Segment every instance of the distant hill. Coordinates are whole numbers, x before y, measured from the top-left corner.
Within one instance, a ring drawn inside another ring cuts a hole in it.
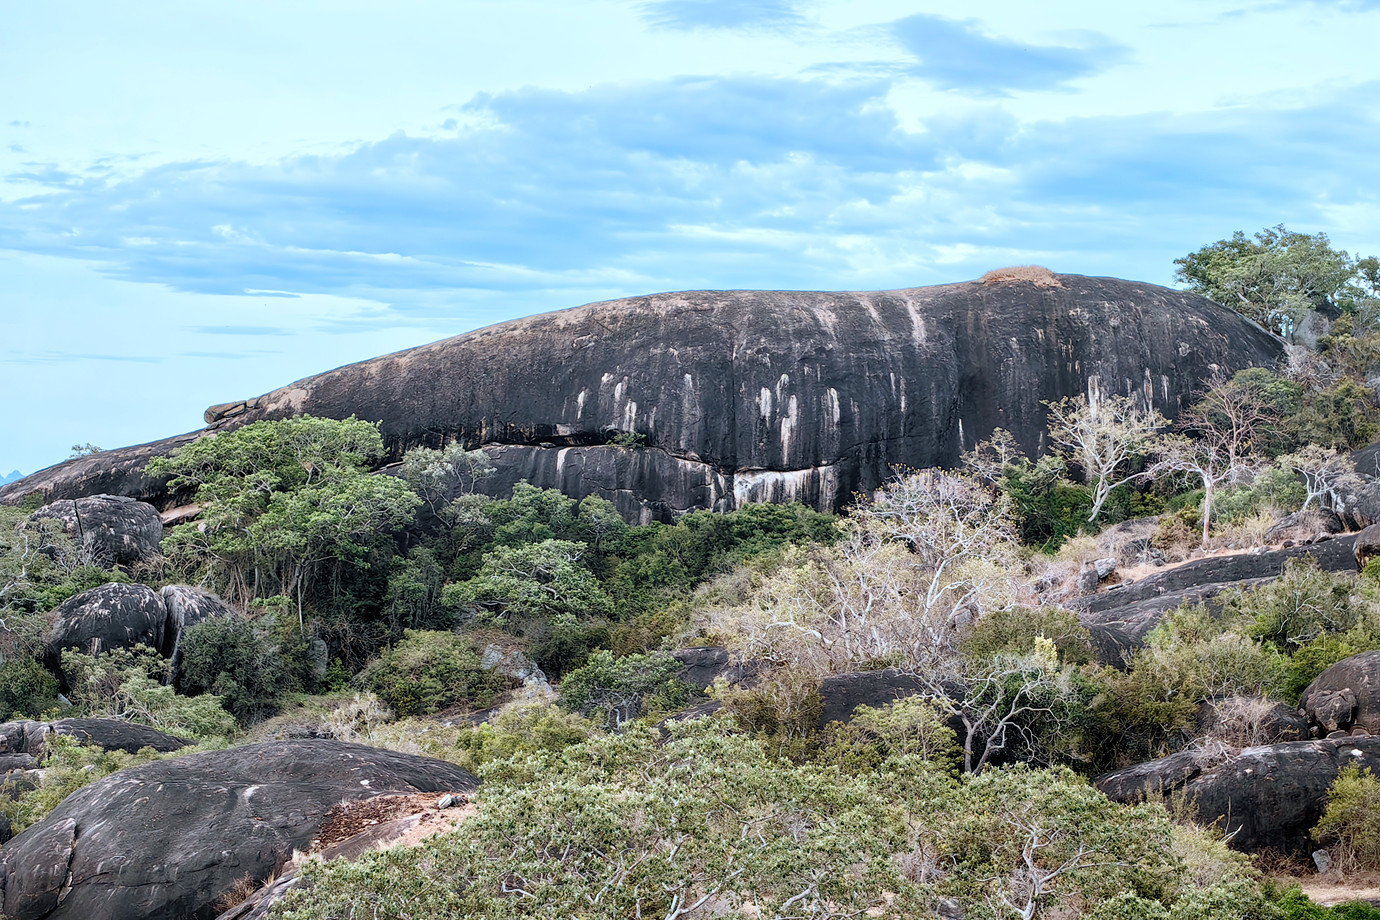
[[[24,477],[24,475],[18,470],[14,470],[7,474],[0,477],[0,485],[15,481]]]

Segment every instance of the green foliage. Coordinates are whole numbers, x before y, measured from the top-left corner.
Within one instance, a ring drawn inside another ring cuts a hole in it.
[[[483,621],[505,626],[510,619],[549,620],[562,614],[604,616],[612,613],[612,603],[594,575],[582,561],[588,548],[582,543],[543,537],[540,542],[498,546],[485,555],[483,564],[474,578],[444,587],[442,599],[447,606],[469,610]]]
[[[561,681],[559,703],[561,707],[611,727],[616,727],[641,715],[643,711],[673,711],[684,706],[691,699],[692,689],[676,677],[682,666],[679,661],[667,654],[637,654],[616,658],[607,649],[595,652],[579,667],[567,673]]]
[[[595,724],[579,715],[554,706],[534,705],[506,708],[490,721],[461,732],[456,740],[454,750],[446,753],[448,757],[476,774],[485,775],[490,764],[500,761],[523,764],[536,755],[556,754],[574,745],[590,740],[597,733]],[[514,773],[509,765],[505,771],[511,783]]]
[[[44,771],[41,782],[36,788],[25,790],[14,796],[0,794],[0,813],[9,818],[16,833],[42,820],[70,794],[123,768],[141,765],[159,759],[160,755],[148,748],[133,754],[117,750],[105,751],[96,746],[81,743],[66,735],[50,734],[45,737],[45,753],[41,766]]]
[[[1359,901],[1340,904],[1330,908],[1317,904],[1309,899],[1299,886],[1293,886],[1273,903],[1283,920],[1380,920],[1380,909]]]
[[[484,668],[480,658],[467,639],[451,632],[407,630],[404,639],[385,652],[355,679],[358,684],[373,691],[401,716],[416,716],[463,704],[475,708],[489,706],[506,684],[504,678],[493,670]]]
[[[288,681],[283,658],[278,649],[257,631],[255,622],[236,616],[213,618],[194,625],[185,631],[179,641],[180,665],[173,682],[177,689],[190,697],[209,692],[220,698],[221,703],[242,725],[275,710]]]
[[[57,679],[36,659],[26,655],[0,663],[0,720],[15,719],[38,719],[45,710],[56,707],[59,687]]]
[[[82,716],[117,718],[141,723],[178,736],[202,742],[222,742],[235,732],[235,718],[221,705],[220,697],[210,693],[191,698],[178,694],[172,686],[165,685],[168,666],[158,653],[143,646],[136,646],[131,649],[120,649],[95,657],[68,650],[62,653],[62,668],[71,689],[72,701]]]
[[[750,686],[730,686],[722,677],[710,688],[709,695],[720,701],[726,714],[732,716],[734,723],[754,736],[776,756],[802,762],[815,753],[819,742],[819,726],[823,711],[818,679],[798,668],[780,667],[762,676]]]
[[[930,702],[920,697],[908,697],[877,708],[858,706],[848,723],[831,722],[824,730],[814,761],[835,766],[847,775],[879,769],[888,758],[917,757],[944,770],[955,770],[961,757],[956,736],[941,712]]]
[[[1346,632],[1359,624],[1362,614],[1361,605],[1352,602],[1352,580],[1340,574],[1322,571],[1312,556],[1288,559],[1280,579],[1250,590],[1234,592],[1223,601],[1229,616],[1238,616],[1251,620],[1246,634],[1272,644],[1280,649],[1292,652],[1324,635]]]
[[[203,510],[197,522],[176,527],[164,540],[164,552],[186,571],[209,571],[230,601],[248,604],[255,598],[274,594],[297,598],[300,617],[303,594],[325,574],[338,582],[345,568],[364,566],[372,552],[384,545],[394,531],[408,521],[421,501],[396,477],[369,475],[368,464],[384,452],[377,426],[352,418],[343,421],[306,417],[259,422],[214,437],[199,439],[147,465],[148,475],[168,477],[171,490],[191,490]]]
[[[1030,608],[1014,605],[986,613],[966,632],[961,643],[961,653],[974,660],[1004,653],[1022,655],[1035,651],[1038,637],[1053,641],[1061,662],[1083,664],[1091,660],[1091,636],[1073,612],[1057,607]]]
[[[1325,812],[1313,830],[1314,840],[1331,847],[1334,860],[1344,872],[1373,871],[1380,868],[1380,797],[1380,780],[1367,769],[1363,770],[1354,762],[1343,767],[1328,792]]]
[[[1375,393],[1370,387],[1345,377],[1328,388],[1307,392],[1298,411],[1282,418],[1286,420],[1282,427],[1287,430],[1297,444],[1310,443],[1345,450],[1355,450],[1372,443],[1380,432],[1380,413],[1375,404]]]
[[[1324,232],[1312,236],[1288,230],[1281,225],[1258,232],[1250,239],[1241,231],[1175,261],[1177,279],[1193,290],[1239,312],[1276,331],[1288,333],[1296,329],[1307,314],[1317,309],[1331,310],[1353,308],[1367,296],[1361,264],[1344,251],[1334,250]]]

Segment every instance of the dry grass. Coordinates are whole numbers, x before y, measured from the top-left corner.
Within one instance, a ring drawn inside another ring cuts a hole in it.
[[[995,269],[987,272],[979,280],[983,284],[1018,282],[1027,282],[1037,287],[1052,288],[1063,286],[1056,275],[1046,267],[1035,265],[1024,265]]]
[[[244,902],[260,888],[260,883],[254,881],[250,874],[246,873],[221,894],[213,904],[212,909],[218,914],[226,912]]]

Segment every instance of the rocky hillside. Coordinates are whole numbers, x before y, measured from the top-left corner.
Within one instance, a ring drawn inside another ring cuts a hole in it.
[[[886,292],[683,292],[616,300],[506,323],[309,377],[257,398],[211,407],[204,431],[69,461],[0,488],[0,501],[14,503],[35,490],[52,499],[100,493],[134,496],[167,508],[176,499],[141,474],[144,463],[202,434],[296,414],[381,420],[386,445],[394,460],[410,447],[456,441],[489,450],[499,471],[485,489],[503,493],[521,479],[576,496],[601,493],[631,519],[662,519],[691,508],[727,509],[748,501],[800,500],[824,510],[836,509],[858,491],[874,488],[896,468],[952,464],[961,452],[1000,425],[1038,455],[1045,426],[1045,401],[1079,393],[1087,386],[1138,395],[1172,418],[1212,372],[1273,363],[1281,353],[1277,339],[1241,316],[1193,294],[1115,279],[1053,274],[1030,281],[972,282]]]

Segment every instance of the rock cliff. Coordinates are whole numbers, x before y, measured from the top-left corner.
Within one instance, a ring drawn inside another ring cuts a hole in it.
[[[603,494],[631,519],[662,519],[692,508],[730,508],[747,501],[800,500],[823,509],[837,508],[858,491],[874,488],[896,468],[952,464],[962,451],[1001,425],[1034,452],[1045,435],[1045,401],[1084,392],[1092,384],[1107,392],[1133,393],[1173,417],[1211,373],[1275,362],[1281,346],[1269,333],[1233,312],[1192,294],[1117,279],[1058,274],[1047,281],[970,282],[887,292],[682,292],[611,301],[509,322],[310,377],[257,398],[213,407],[206,412],[207,432],[298,414],[379,420],[392,460],[412,446],[458,441],[490,451],[500,472],[486,487],[500,493],[520,478],[574,495]],[[0,501],[14,502],[37,489],[49,500],[104,490],[168,505],[171,498],[141,474],[142,464],[197,435],[193,434],[71,461],[0,488]]]

